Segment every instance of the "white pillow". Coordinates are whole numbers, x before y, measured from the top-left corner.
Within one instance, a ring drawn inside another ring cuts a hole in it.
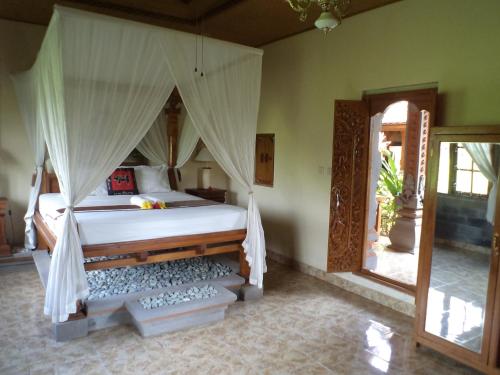
[[[136,181],[139,194],[154,193],[158,193],[171,192],[171,190],[168,178],[167,167],[165,166],[138,166],[134,168]]]
[[[107,184],[105,180],[104,182],[99,185],[98,186],[95,190],[90,193],[91,196],[106,196],[108,195]]]

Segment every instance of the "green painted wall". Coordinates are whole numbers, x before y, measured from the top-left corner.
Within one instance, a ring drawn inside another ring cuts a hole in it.
[[[7,218],[7,235],[9,242],[20,245],[24,242],[24,222],[23,218],[26,211],[30,192],[31,177],[34,169],[34,156],[23,124],[10,74],[28,69],[33,63],[45,32],[45,27],[0,19],[0,197],[8,197],[12,216]]]
[[[291,256],[299,261],[321,269],[326,269],[330,179],[326,169],[331,165],[333,124],[333,107],[335,99],[359,99],[364,90],[437,82],[441,96],[439,119],[439,125],[467,125],[500,124],[500,0],[405,0],[345,20],[342,25],[325,37],[321,32],[314,30],[265,46],[261,102],[258,132],[276,133],[275,188],[256,187],[255,191],[259,202],[269,249]],[[245,204],[246,195],[233,184],[239,203]]]

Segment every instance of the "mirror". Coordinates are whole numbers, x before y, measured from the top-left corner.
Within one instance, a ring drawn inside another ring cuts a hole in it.
[[[496,182],[498,178],[498,145],[493,143],[440,142],[440,147],[436,205],[435,230],[433,242],[429,285],[425,323],[425,331],[477,353],[481,353],[482,347],[490,268],[494,213],[496,202]]]

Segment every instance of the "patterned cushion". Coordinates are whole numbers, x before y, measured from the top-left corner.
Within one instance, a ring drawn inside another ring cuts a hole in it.
[[[107,180],[107,187],[109,195],[137,195],[138,191],[135,176],[134,168],[117,168]]]

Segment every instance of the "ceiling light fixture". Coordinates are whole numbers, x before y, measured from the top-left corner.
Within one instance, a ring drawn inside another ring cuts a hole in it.
[[[341,20],[350,3],[350,0],[286,0],[293,10],[299,13],[299,18],[303,23],[307,18],[308,11],[312,3],[315,3],[321,7],[322,11],[320,15],[316,20],[314,24],[318,29],[322,30],[325,34],[332,30],[341,23]]]

